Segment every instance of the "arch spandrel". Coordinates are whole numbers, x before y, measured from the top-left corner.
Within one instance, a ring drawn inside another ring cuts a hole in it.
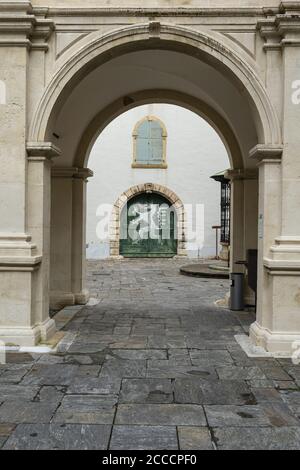
[[[159,24],[158,32],[152,33],[151,22],[123,28],[104,35],[93,33],[89,43],[85,45],[70,57],[56,72],[44,93],[30,127],[29,135],[31,141],[42,141],[46,139],[52,117],[57,115],[71,91],[85,75],[95,68],[113,58],[131,51],[153,48],[180,51],[204,61],[228,76],[234,85],[240,87],[246,98],[250,102],[253,113],[251,117],[254,121],[257,129],[258,143],[267,144],[276,144],[281,143],[281,137],[279,121],[262,82],[255,71],[235,52],[208,35],[185,28],[166,24]]]

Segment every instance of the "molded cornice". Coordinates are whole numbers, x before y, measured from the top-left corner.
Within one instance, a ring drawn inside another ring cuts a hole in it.
[[[97,16],[126,17],[181,17],[187,16],[192,17],[248,17],[265,16],[265,8],[199,8],[185,6],[187,7],[139,7],[141,8],[134,7],[122,8],[118,7],[80,8],[57,8],[49,7],[48,16],[65,16],[69,17],[80,16],[86,17],[89,16],[93,17]],[[278,8],[268,8],[267,11],[268,15],[280,13]]]
[[[249,158],[254,159],[259,161],[266,160],[271,160],[269,161],[276,160],[281,160],[283,150],[282,146],[266,145],[256,145],[249,153]]]
[[[52,170],[52,177],[57,178],[74,178],[86,180],[88,178],[93,176],[93,171],[87,168],[67,167],[53,167]]]
[[[48,10],[41,9],[34,14],[31,3],[26,1],[18,2],[5,2],[0,4],[0,41],[0,46],[23,46],[31,49],[48,50],[48,47],[46,42],[54,30],[55,29],[55,25],[53,21],[44,17]],[[5,36],[1,38],[1,33]]]
[[[300,2],[282,2],[280,6],[279,14],[276,14],[274,18],[263,19],[257,22],[257,28],[263,38],[266,39],[265,49],[281,49],[282,47],[293,46],[300,46]]]
[[[254,169],[230,169],[226,171],[224,175],[227,179],[231,181],[242,180],[250,180],[254,179],[254,180],[258,179],[258,171],[255,167]]]
[[[28,142],[26,146],[26,149],[28,157],[32,159],[41,158],[51,159],[57,157],[61,155],[61,150],[50,142]]]
[[[27,0],[24,0],[6,1],[5,0],[1,2],[0,7],[0,15],[2,12],[9,13],[17,13],[15,12],[22,13],[32,13],[33,8],[32,7],[31,1]]]
[[[300,2],[298,1],[282,1],[279,8],[281,14],[282,13],[287,13],[292,14],[290,15],[300,14]]]

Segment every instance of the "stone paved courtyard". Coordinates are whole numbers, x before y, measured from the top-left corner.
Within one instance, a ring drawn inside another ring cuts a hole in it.
[[[74,334],[74,340],[67,352],[42,355],[25,353],[11,353],[7,355],[7,364],[0,365],[0,446],[4,449],[156,449],[182,450],[211,449],[300,449],[300,366],[293,365],[290,359],[249,359],[234,339],[234,335],[246,333],[254,317],[252,313],[235,313],[216,307],[214,302],[223,297],[228,290],[228,281],[184,277],[178,273],[183,261],[136,260],[122,261],[89,262],[88,282],[92,297],[100,301],[97,305],[85,307],[65,326],[64,331]]]

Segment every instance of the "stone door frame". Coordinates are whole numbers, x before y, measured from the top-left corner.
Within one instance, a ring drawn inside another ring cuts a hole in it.
[[[117,259],[123,258],[120,255],[120,234],[121,214],[124,207],[132,198],[143,193],[147,193],[151,192],[159,194],[165,197],[172,205],[175,208],[177,217],[177,233],[178,237],[177,242],[177,256],[182,257],[187,256],[186,249],[186,226],[187,220],[184,205],[180,198],[176,194],[176,193],[164,186],[159,184],[149,183],[145,183],[134,186],[123,192],[114,204],[111,216],[110,225],[110,258]]]

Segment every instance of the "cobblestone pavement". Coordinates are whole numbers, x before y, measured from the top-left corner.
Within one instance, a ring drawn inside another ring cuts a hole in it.
[[[178,269],[183,261],[135,260],[137,261],[89,262],[88,281],[92,296],[98,298],[100,304],[83,308],[64,329],[77,335],[67,352],[44,355],[10,353],[7,358],[8,364],[0,366],[0,445],[4,449],[184,449],[300,449],[300,366],[294,366],[290,360],[262,359],[249,359],[235,341],[234,334],[247,332],[254,315],[248,313],[235,314],[215,306],[214,301],[223,297],[228,289],[228,281],[187,278],[179,274]]]

